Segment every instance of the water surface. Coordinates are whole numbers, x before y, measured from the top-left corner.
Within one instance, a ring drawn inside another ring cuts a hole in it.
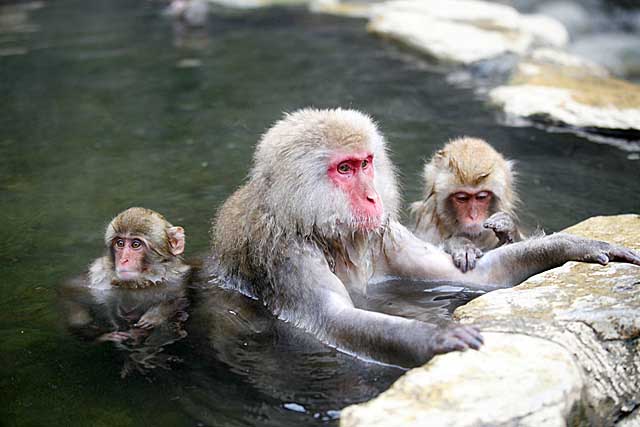
[[[628,153],[568,134],[553,134],[528,127],[510,129],[498,123],[497,112],[477,98],[471,89],[449,85],[443,72],[403,50],[367,34],[363,21],[312,15],[299,8],[212,15],[207,30],[191,34],[179,31],[161,13],[161,2],[61,0],[42,3],[0,30],[0,215],[4,229],[0,255],[2,301],[0,305],[0,352],[2,399],[0,418],[5,425],[100,425],[312,425],[335,422],[336,412],[348,404],[375,396],[402,372],[355,359],[279,325],[233,332],[208,327],[211,313],[194,311],[190,335],[172,348],[185,362],[173,370],[120,378],[119,352],[108,345],[90,345],[64,332],[54,290],[65,280],[82,272],[93,258],[102,254],[102,230],[114,214],[135,204],[157,210],[187,229],[187,251],[191,256],[207,252],[209,222],[217,206],[245,179],[256,140],[284,112],[305,106],[358,108],[373,115],[386,135],[399,170],[407,203],[419,196],[422,161],[447,139],[462,135],[483,137],[518,163],[524,225],[554,231],[594,215],[640,211],[640,162],[627,159]],[[447,317],[450,302],[411,289],[412,299],[424,295],[424,308],[437,306],[436,318]],[[375,304],[415,315],[421,309],[393,302],[383,291]]]

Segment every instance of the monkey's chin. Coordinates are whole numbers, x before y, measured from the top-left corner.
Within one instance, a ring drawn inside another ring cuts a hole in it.
[[[357,218],[352,222],[355,228],[361,231],[374,231],[378,229],[382,226],[383,222],[382,217],[365,217],[361,218]]]
[[[487,230],[483,228],[482,224],[471,224],[469,225],[465,225],[461,227],[461,233],[471,238],[474,238],[479,236],[484,232]]]
[[[140,278],[141,276],[140,272],[136,271],[117,271],[116,274],[119,280],[127,281],[136,280]]]

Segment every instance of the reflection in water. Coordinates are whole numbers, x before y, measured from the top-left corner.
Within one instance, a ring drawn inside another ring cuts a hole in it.
[[[135,371],[144,375],[157,368],[170,369],[171,364],[181,360],[166,351],[168,346],[186,337],[187,333],[184,328],[184,323],[188,317],[187,311],[188,303],[185,286],[173,286],[163,283],[141,289],[130,289],[113,286],[109,288],[92,288],[85,278],[78,278],[58,287],[59,301],[63,309],[67,327],[72,334],[85,340],[97,343],[112,343],[124,356],[124,365],[121,370],[122,378]]]
[[[185,380],[182,386],[182,403],[185,410],[194,418],[207,425],[262,425],[266,426],[301,425],[312,425],[320,421],[336,421],[343,407],[375,397],[403,373],[402,369],[364,361],[336,350],[319,342],[316,338],[291,325],[274,318],[259,301],[252,300],[234,291],[208,286],[200,283],[194,291],[194,305],[189,324],[189,360],[195,359],[183,373]]]
[[[363,360],[325,345],[295,326],[276,319],[261,303],[237,292],[210,284],[204,275],[195,279],[189,288],[169,289],[162,285],[143,289],[93,289],[81,278],[68,282],[59,288],[59,298],[68,330],[75,336],[95,344],[112,343],[124,361],[121,371],[122,378],[135,371],[150,379],[171,383],[183,411],[202,425],[262,425],[266,426],[311,425],[318,422],[336,423],[343,407],[376,397],[403,373],[404,369]],[[391,281],[373,285],[368,296],[355,302],[363,308],[408,317],[415,317],[432,324],[441,326],[449,322],[452,310],[478,295],[453,286],[435,286],[422,283]],[[138,326],[142,318],[158,312],[164,313],[164,320],[150,330]]]
[[[451,315],[456,308],[485,293],[484,291],[469,289],[462,286],[446,284],[415,282],[404,280],[391,280],[368,286],[366,297],[358,303],[361,307],[369,310],[423,321],[437,326],[444,327],[451,321]]]

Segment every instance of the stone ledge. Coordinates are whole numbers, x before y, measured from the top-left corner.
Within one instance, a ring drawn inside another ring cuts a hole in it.
[[[436,357],[425,366],[409,371],[388,390],[372,401],[343,410],[341,426],[449,426],[502,425],[517,426],[614,425],[619,419],[621,425],[634,426],[638,423],[638,407],[640,403],[640,267],[613,263],[605,267],[578,263],[568,263],[563,266],[533,277],[518,287],[489,293],[456,310],[455,315],[461,322],[477,324],[485,333],[487,343],[480,352],[452,353]],[[594,217],[566,230],[571,233],[640,249],[640,215],[620,215],[611,217]]]

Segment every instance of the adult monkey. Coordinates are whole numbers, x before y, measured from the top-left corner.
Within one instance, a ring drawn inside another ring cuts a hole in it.
[[[261,299],[275,315],[308,331],[321,340],[345,351],[408,367],[421,364],[437,353],[480,347],[482,339],[476,328],[460,326],[441,330],[422,322],[354,308],[350,294],[366,292],[367,282],[391,276],[434,281],[449,281],[487,290],[512,286],[532,275],[571,260],[605,263],[609,261],[631,262],[640,265],[640,255],[624,248],[563,234],[559,234],[503,246],[486,254],[473,270],[464,274],[454,266],[449,255],[416,237],[397,221],[398,196],[392,164],[388,158],[383,138],[370,118],[356,111],[304,109],[286,116],[263,135],[257,147],[248,181],[225,202],[215,219],[212,232],[213,255],[210,273],[227,276],[229,283],[245,293]]]
[[[515,208],[518,202],[518,197],[514,189],[514,175],[512,162],[507,160],[487,143],[480,139],[464,137],[450,141],[425,164],[423,174],[425,187],[423,199],[412,204],[411,211],[415,226],[414,231],[417,236],[428,242],[442,246],[444,250],[452,256],[454,264],[464,272],[473,269],[483,252],[495,248],[504,244],[522,240],[522,236],[515,222]]]

